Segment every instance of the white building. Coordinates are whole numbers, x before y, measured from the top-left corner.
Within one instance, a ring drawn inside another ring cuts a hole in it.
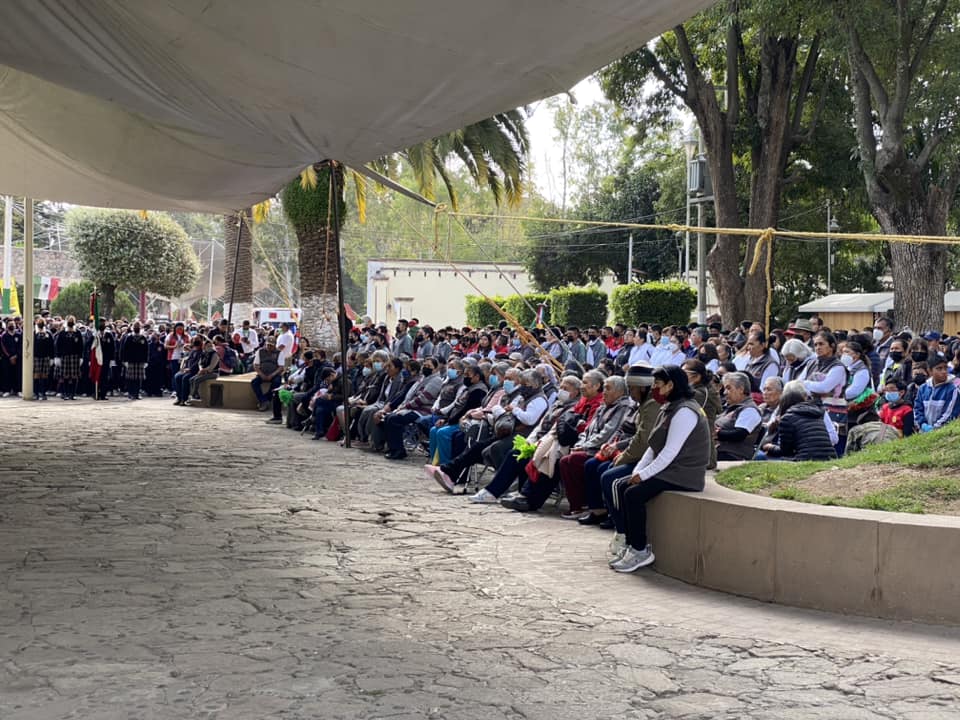
[[[367,262],[367,312],[375,322],[385,322],[391,329],[399,318],[415,318],[434,327],[465,325],[466,296],[479,294],[470,284],[447,263],[430,261],[377,259]],[[530,277],[521,264],[513,263],[458,262],[456,267],[488,296],[535,292]],[[611,273],[604,280],[600,289],[609,294],[616,284],[615,276]]]

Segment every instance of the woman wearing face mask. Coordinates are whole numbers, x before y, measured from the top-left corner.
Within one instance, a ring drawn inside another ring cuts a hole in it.
[[[854,341],[847,341],[840,357],[841,362],[847,370],[848,376],[848,383],[844,391],[844,397],[848,403],[848,427],[853,427],[866,419],[875,420],[874,403],[878,398],[873,388],[870,368],[867,365],[863,346]]]
[[[681,366],[688,378],[689,383],[694,392],[695,399],[705,412],[710,427],[714,426],[717,418],[723,409],[718,384],[712,373],[699,360],[688,360]],[[717,467],[716,445],[711,442],[711,454],[708,469],[713,469]]]
[[[706,368],[710,372],[715,374],[719,368],[719,356],[717,346],[709,342],[704,342],[698,350],[697,358]]]
[[[912,364],[912,360],[906,354],[907,344],[902,338],[894,338],[889,345],[887,353],[886,364],[881,375],[880,386],[884,386],[894,378],[897,377],[904,380],[905,385],[908,382],[912,374],[911,368]]]
[[[808,366],[816,360],[809,346],[799,339],[793,338],[783,343],[782,354],[785,362],[781,368],[780,376],[785,384],[793,380],[801,379],[805,377]]]
[[[74,400],[80,376],[81,361],[84,344],[82,336],[76,329],[76,321],[74,316],[67,316],[66,321],[66,328],[57,334],[55,340],[56,363],[59,367],[59,374],[63,382],[62,395],[63,400]]]
[[[646,521],[646,504],[665,490],[696,492],[703,490],[711,436],[705,415],[695,401],[685,373],[679,366],[668,366],[655,369],[653,394],[663,405],[657,422],[650,435],[649,447],[629,478],[618,481],[613,503],[625,521],[625,535],[616,536],[610,567],[617,572],[629,573],[654,562],[653,548],[648,544]]]
[[[846,444],[847,414],[848,402],[844,395],[847,385],[847,370],[837,356],[837,341],[831,332],[821,331],[814,336],[813,343],[816,360],[808,368],[803,380],[806,390],[812,395],[821,399],[835,425],[839,440],[836,448],[838,456],[842,455]]]

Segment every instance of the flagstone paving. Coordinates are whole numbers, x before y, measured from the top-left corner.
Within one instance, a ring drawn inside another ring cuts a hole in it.
[[[932,720],[960,715],[960,630],[851,618],[773,606],[693,588],[648,571],[622,577],[604,567],[608,533],[562,521],[554,513],[526,516],[444,495],[409,463],[395,464],[363,451],[342,449],[263,423],[264,415],[179,408],[160,400],[36,404],[10,399],[0,403],[0,617],[0,716],[3,720],[197,718],[233,720],[276,718],[419,718],[461,720],[600,718],[897,718]]]

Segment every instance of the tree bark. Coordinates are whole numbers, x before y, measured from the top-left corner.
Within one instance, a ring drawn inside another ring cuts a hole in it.
[[[109,319],[113,319],[116,299],[116,286],[111,284],[103,284],[100,286],[102,301],[102,306],[100,309],[102,316]],[[98,322],[100,318],[94,318],[94,323]]]
[[[312,346],[320,347],[330,353],[339,351],[339,337],[337,328],[339,267],[333,233],[326,228],[308,227],[295,227],[298,241],[298,260],[300,275],[302,319],[301,333],[309,338]]]
[[[229,315],[232,307],[232,318],[235,324],[252,317],[253,283],[251,220],[252,215],[248,208],[243,211],[245,219],[240,228],[239,245],[239,255],[237,255],[237,230],[240,219],[238,213],[224,215],[224,316]]]

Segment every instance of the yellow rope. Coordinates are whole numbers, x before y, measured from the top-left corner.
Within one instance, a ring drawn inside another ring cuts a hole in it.
[[[769,336],[770,328],[770,321],[772,310],[773,283],[772,276],[773,242],[776,231],[772,228],[767,228],[761,232],[755,246],[753,258],[748,272],[751,276],[757,271],[759,263],[765,252],[765,269],[766,291],[765,314],[765,332]]]
[[[773,237],[822,240],[826,237],[824,233],[804,231],[781,230],[770,228],[733,228],[703,227],[671,223],[667,224],[647,224],[624,222],[594,221],[526,216],[507,216],[491,214],[448,211],[448,214],[458,217],[497,220],[508,220],[529,221],[597,227],[615,227],[633,229],[678,232],[685,232],[758,238],[770,231]],[[922,243],[955,245],[960,243],[960,238],[949,236],[915,235],[891,235],[868,233],[850,233],[830,232],[830,239],[838,240]]]

